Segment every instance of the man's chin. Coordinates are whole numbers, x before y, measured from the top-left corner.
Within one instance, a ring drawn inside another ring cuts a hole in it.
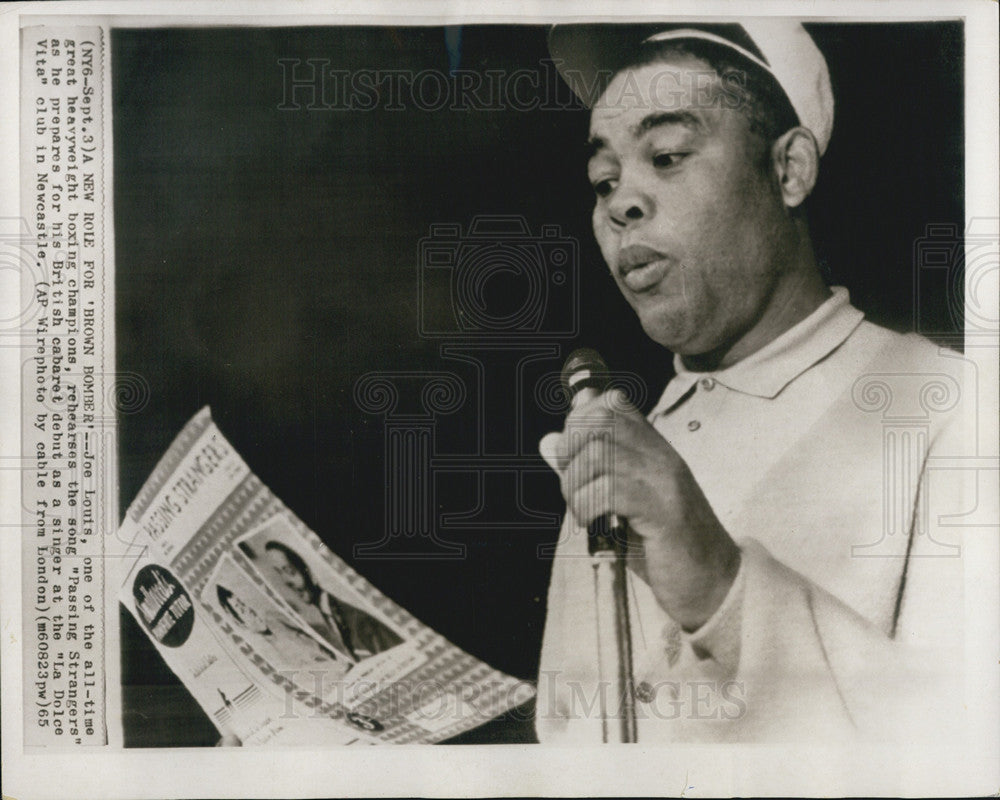
[[[682,355],[694,354],[698,349],[691,328],[687,323],[685,315],[678,313],[664,314],[661,306],[658,313],[645,313],[639,310],[639,321],[644,331],[649,338],[672,352]]]

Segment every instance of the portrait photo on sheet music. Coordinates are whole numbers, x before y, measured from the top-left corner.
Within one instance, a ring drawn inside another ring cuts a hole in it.
[[[403,642],[403,636],[355,593],[341,576],[317,555],[310,558],[307,541],[280,517],[237,541],[238,548],[246,555],[262,578],[314,632],[352,664],[395,647]]]

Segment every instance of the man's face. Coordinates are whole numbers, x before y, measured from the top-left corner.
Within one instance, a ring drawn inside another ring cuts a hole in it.
[[[230,606],[236,613],[243,622],[245,626],[258,633],[268,633],[269,629],[266,622],[262,619],[252,607],[243,602],[241,598],[234,594],[228,600]]]
[[[309,587],[304,575],[297,569],[281,551],[273,549],[265,550],[265,559],[272,570],[276,573],[284,587],[289,591],[293,598],[306,603],[310,602]]]
[[[775,178],[766,165],[766,144],[750,130],[747,117],[718,95],[719,80],[703,60],[679,53],[661,61],[617,74],[592,112],[590,133],[593,152],[587,170],[596,195],[593,224],[597,242],[618,286],[636,312],[648,336],[681,356],[726,351],[759,321],[767,309],[782,268],[780,232],[787,216]]]

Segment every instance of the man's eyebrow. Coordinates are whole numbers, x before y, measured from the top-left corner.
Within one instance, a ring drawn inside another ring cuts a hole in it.
[[[602,137],[595,135],[591,135],[585,142],[583,146],[584,150],[584,154],[588,159],[594,156],[601,150],[607,147],[607,143]]]
[[[700,130],[704,128],[704,122],[699,116],[689,111],[668,111],[651,113],[642,119],[632,130],[633,136],[637,138],[643,134],[656,127],[668,125],[679,125],[694,130]]]
[[[690,111],[680,110],[682,111],[665,111],[652,113],[643,118],[639,123],[631,128],[631,132],[634,138],[638,138],[656,127],[672,125],[680,125],[690,130],[699,131],[704,130],[705,124],[701,117]],[[591,135],[584,144],[584,153],[589,159],[608,146],[607,141],[599,135]]]

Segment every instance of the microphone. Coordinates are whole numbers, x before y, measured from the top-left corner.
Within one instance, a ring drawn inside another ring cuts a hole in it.
[[[625,562],[628,526],[625,518],[613,513],[607,513],[588,524],[588,546],[593,572],[598,650],[598,674],[602,684],[610,687],[611,698],[601,696],[602,742],[637,742],[637,719],[635,709],[633,665],[628,590]],[[566,361],[561,374],[562,384],[572,408],[599,396],[609,385],[609,370],[602,357],[594,349],[582,348],[572,352]],[[608,705],[617,701],[617,707]]]
[[[607,387],[610,381],[608,366],[599,353],[591,348],[580,348],[573,351],[566,360],[561,375],[561,382],[572,409],[600,395]],[[591,555],[600,552],[611,552],[620,556],[624,555],[627,545],[627,519],[613,513],[606,513],[588,524],[588,547]]]

